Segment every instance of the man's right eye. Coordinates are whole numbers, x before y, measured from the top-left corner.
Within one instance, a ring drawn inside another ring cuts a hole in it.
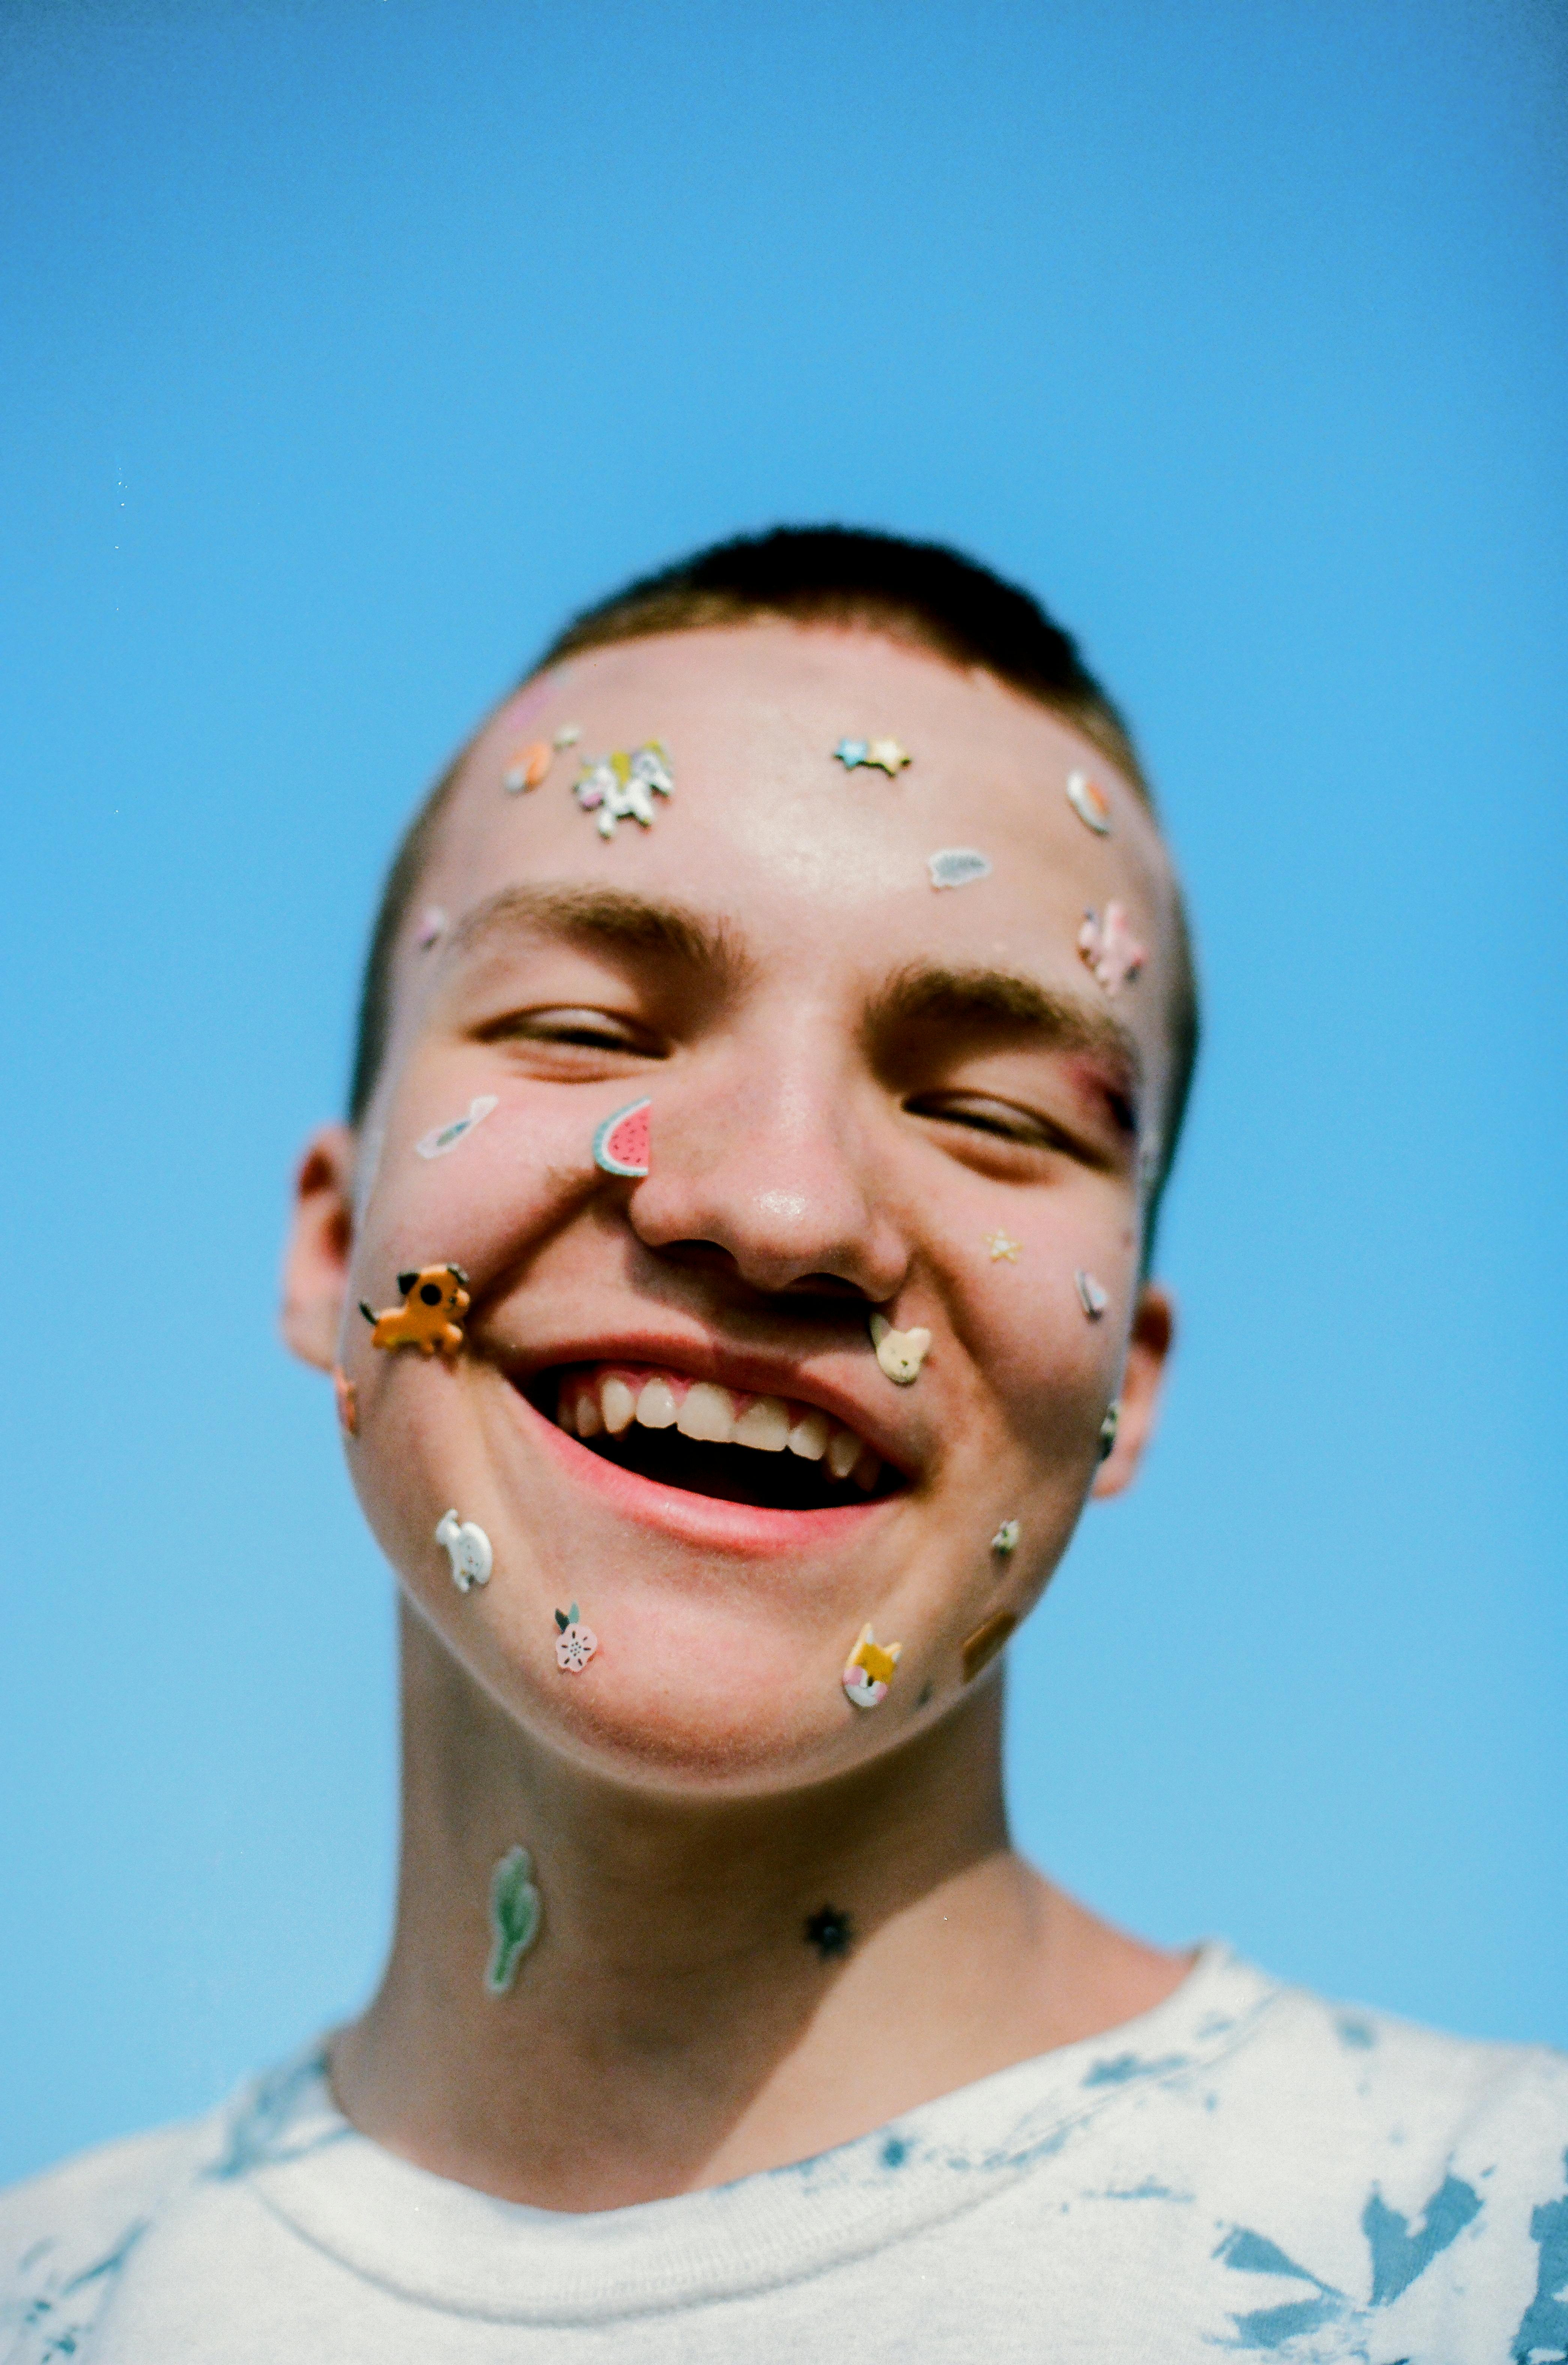
[[[652,1057],[662,1056],[645,1030],[601,1011],[575,1007],[554,1008],[513,1014],[481,1029],[482,1038],[487,1041],[530,1041]]]

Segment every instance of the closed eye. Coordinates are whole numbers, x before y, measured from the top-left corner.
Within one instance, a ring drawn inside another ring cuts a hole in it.
[[[1036,1111],[1028,1110],[990,1095],[932,1093],[913,1097],[902,1104],[909,1114],[992,1138],[1021,1149],[1059,1152],[1098,1167],[1110,1162],[1092,1146]]]
[[[479,1039],[489,1042],[514,1041],[537,1043],[650,1058],[664,1058],[664,1049],[645,1028],[604,1011],[575,1006],[557,1006],[533,1011],[512,1013],[478,1029]]]

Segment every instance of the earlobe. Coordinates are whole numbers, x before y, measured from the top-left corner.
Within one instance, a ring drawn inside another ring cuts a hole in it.
[[[1161,1283],[1148,1283],[1142,1287],[1134,1315],[1120,1395],[1120,1413],[1113,1449],[1099,1470],[1091,1491],[1095,1497],[1107,1497],[1124,1491],[1132,1483],[1155,1428],[1165,1372],[1175,1337],[1176,1313],[1172,1295]]]
[[[286,1343],[301,1360],[326,1372],[333,1368],[353,1239],[353,1183],[357,1138],[347,1125],[336,1124],[321,1127],[308,1141],[297,1171],[292,1218],[283,1262],[280,1326]]]

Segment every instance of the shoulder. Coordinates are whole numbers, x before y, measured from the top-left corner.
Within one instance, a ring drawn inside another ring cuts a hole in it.
[[[212,2118],[171,2126],[97,2146],[0,2193],[0,2359],[31,2355],[25,2336],[35,2335],[39,2356],[70,2356],[106,2303],[128,2262],[162,2206],[212,2157],[218,2122]]]

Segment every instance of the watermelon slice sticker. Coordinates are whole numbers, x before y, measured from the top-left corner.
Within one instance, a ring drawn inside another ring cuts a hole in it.
[[[632,1178],[644,1178],[649,1173],[651,1101],[645,1098],[616,1111],[600,1125],[594,1137],[593,1152],[597,1166],[610,1174]]]

